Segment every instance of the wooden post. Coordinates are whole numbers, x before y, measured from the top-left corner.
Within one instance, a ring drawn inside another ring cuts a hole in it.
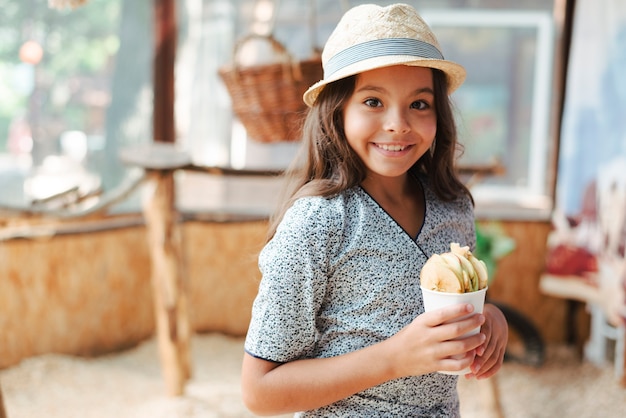
[[[1,386],[0,388],[0,418],[7,418],[3,400],[2,391]]]
[[[188,313],[188,283],[182,257],[182,240],[180,228],[177,221],[177,212],[174,207],[175,197],[174,170],[148,170],[148,183],[149,195],[144,203],[144,214],[146,218],[150,248],[152,270],[151,277],[153,290],[156,319],[156,327],[160,356],[168,394],[172,396],[180,396],[184,391],[185,382],[191,377],[190,352],[190,327]]]
[[[620,384],[624,387],[626,388],[626,342],[621,346],[622,352],[622,371],[621,369],[622,376],[620,380]],[[623,328],[618,328],[617,332],[621,332],[622,333],[622,337],[625,341],[626,339],[626,328],[622,327]]]
[[[175,68],[177,36],[176,0],[154,0],[155,20],[155,43],[153,69],[154,108],[153,117],[153,141],[175,143],[175,114],[174,110],[175,96]]]
[[[500,401],[500,396],[497,375],[495,375],[487,379],[475,381],[479,387],[480,399],[480,403],[483,417],[494,418],[503,418],[504,414],[503,413],[502,405]]]
[[[152,143],[120,151],[120,160],[126,164],[140,167],[146,171],[146,192],[143,208],[147,226],[151,263],[151,277],[157,336],[161,361],[168,394],[172,396],[177,396],[183,394],[185,382],[191,377],[190,344],[191,331],[188,309],[188,281],[182,249],[182,235],[178,221],[174,175],[175,171],[191,164],[191,158],[188,153],[177,150],[174,144],[162,143]]]
[[[187,283],[183,269],[182,250],[182,242],[175,209],[174,166],[169,169],[149,171],[154,192],[144,205],[144,212],[148,225],[152,266],[152,279],[160,355],[169,394],[175,396],[182,394],[185,382],[191,375],[189,352],[190,326],[188,318]],[[153,71],[154,106],[153,119],[153,138],[155,142],[175,143],[175,117],[174,113],[175,91],[175,76],[174,71],[176,54],[177,32],[176,0],[154,0],[155,48]]]
[[[621,332],[622,342],[622,346],[617,348],[622,350],[621,356],[622,362],[622,368],[621,372],[622,376],[620,380],[621,385],[626,388],[626,267],[622,271],[622,292],[623,297],[622,302],[622,310],[620,314],[622,322],[622,326],[617,329],[617,332]]]

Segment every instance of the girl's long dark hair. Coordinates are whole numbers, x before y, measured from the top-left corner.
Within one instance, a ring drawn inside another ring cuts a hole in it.
[[[351,76],[328,84],[320,93],[305,119],[302,134],[302,144],[298,155],[286,173],[289,186],[285,191],[286,195],[272,217],[268,231],[268,240],[273,236],[286,211],[296,199],[307,196],[332,197],[347,189],[359,185],[365,178],[366,171],[364,165],[349,145],[345,137],[343,121],[343,107],[352,94],[356,83],[356,76]],[[464,194],[471,198],[470,192],[457,176],[454,165],[460,146],[457,141],[457,134],[452,105],[448,96],[446,76],[441,70],[433,69],[433,79],[437,125],[434,153],[426,152],[410,169],[416,173],[425,173],[430,177],[434,191],[442,200],[451,201]]]

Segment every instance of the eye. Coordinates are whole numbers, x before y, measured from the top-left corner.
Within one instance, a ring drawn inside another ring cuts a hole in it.
[[[414,109],[421,110],[425,110],[430,108],[430,104],[427,102],[423,100],[417,100],[411,104],[411,108]]]
[[[368,98],[363,102],[366,106],[373,107],[378,107],[382,106],[382,102],[378,99],[374,98]]]

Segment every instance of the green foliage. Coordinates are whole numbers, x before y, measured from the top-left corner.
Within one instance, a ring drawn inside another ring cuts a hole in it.
[[[20,60],[19,49],[25,41],[34,40],[42,46],[44,52],[42,60],[37,66],[39,85],[45,99],[39,103],[39,113],[45,117],[61,118],[68,129],[84,129],[81,119],[76,117],[77,110],[71,107],[81,107],[82,103],[74,103],[72,93],[76,92],[85,80],[102,84],[110,75],[111,63],[119,47],[118,32],[122,0],[91,0],[79,8],[62,10],[50,9],[46,0],[0,0],[0,67],[0,91],[2,98],[0,109],[0,137],[5,137],[9,123],[15,116],[27,113],[30,90],[24,88],[15,80],[24,76],[23,65]],[[70,92],[61,97],[58,92]],[[54,100],[65,96],[65,101]]]
[[[497,265],[499,260],[510,253],[515,249],[515,241],[506,234],[500,224],[496,222],[490,222],[481,225],[476,222],[476,248],[473,255],[485,262],[489,275],[489,281],[491,282],[495,276]]]

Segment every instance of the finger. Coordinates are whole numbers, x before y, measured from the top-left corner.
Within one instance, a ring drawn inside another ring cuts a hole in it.
[[[503,362],[504,350],[501,350],[488,357],[476,357],[473,363],[470,367],[474,376],[477,378],[484,378],[489,377],[496,373],[501,367]]]
[[[484,336],[481,334],[476,334],[466,338],[454,340],[449,340],[441,343],[438,354],[442,358],[454,357],[459,356],[463,356],[470,352],[472,353],[472,357],[474,360],[476,348],[484,342]]]
[[[479,380],[485,379],[493,376],[500,370],[501,366],[501,364],[496,364],[492,366],[494,367],[484,368],[486,369],[479,371],[476,375],[475,373],[475,378]]]
[[[480,333],[479,330],[484,321],[482,314],[476,314],[464,319],[448,323],[441,325],[435,328],[441,341],[462,339],[466,338],[470,335],[475,335]]]
[[[486,336],[485,344],[477,349],[477,354],[480,356],[487,356],[492,353],[496,346],[493,342],[492,323],[486,319],[485,322],[481,327],[480,332]],[[489,351],[489,347],[491,350]]]
[[[432,327],[440,325],[447,322],[453,321],[464,316],[472,313],[474,309],[472,304],[455,304],[431,311],[423,313],[422,316],[425,324]]]
[[[491,343],[486,343],[477,348],[477,355],[473,363],[470,368],[475,373],[477,373],[489,366],[489,363],[495,358],[497,362],[497,356],[493,355],[497,347]],[[483,350],[483,354],[478,354],[479,350]]]
[[[439,360],[437,370],[454,371],[459,371],[465,369],[470,366],[474,358],[475,354],[474,350],[471,350],[461,355],[457,355],[453,357],[446,357]]]
[[[477,348],[477,356],[486,358],[491,356],[497,348],[497,344],[491,339],[489,334],[485,332],[481,328],[481,333],[485,334],[485,343]]]
[[[495,367],[488,370],[482,371],[477,374],[473,373],[467,374],[464,376],[469,379],[470,378],[474,378],[478,380],[482,380],[493,376],[498,372],[500,367]]]

